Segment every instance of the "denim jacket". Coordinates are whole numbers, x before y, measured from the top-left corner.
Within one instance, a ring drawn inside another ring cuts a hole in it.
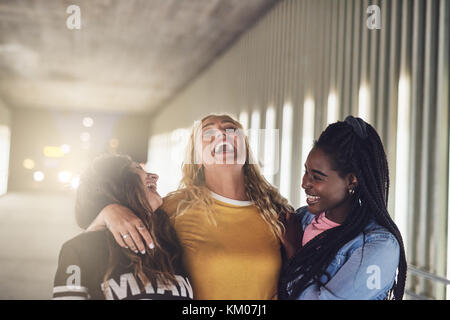
[[[359,235],[339,249],[335,257],[326,270],[329,276],[323,275],[320,280],[321,284],[312,283],[295,299],[300,300],[380,300],[385,299],[394,282],[399,261],[400,249],[398,242],[392,233],[372,220]],[[296,218],[300,220],[304,231],[316,216],[307,211],[307,207],[301,207],[296,212]],[[287,283],[287,291],[289,295],[300,276],[296,279]]]

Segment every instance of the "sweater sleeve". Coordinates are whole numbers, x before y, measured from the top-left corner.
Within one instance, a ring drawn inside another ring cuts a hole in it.
[[[399,261],[400,252],[398,243],[392,235],[388,237],[378,237],[367,243],[362,247],[355,250],[350,257],[339,270],[325,285],[321,286],[314,284],[305,289],[298,299],[305,300],[368,300],[377,299],[385,295],[392,286],[396,275],[396,271]]]
[[[90,299],[86,276],[83,271],[80,258],[75,249],[69,244],[67,243],[62,246],[59,256],[58,266],[54,280],[53,295],[53,300],[85,300]]]

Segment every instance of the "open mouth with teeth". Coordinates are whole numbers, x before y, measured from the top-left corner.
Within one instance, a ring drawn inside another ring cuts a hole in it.
[[[154,193],[157,193],[157,187],[156,183],[148,182],[147,181],[146,186],[147,188]]]
[[[234,154],[234,147],[231,143],[227,142],[219,142],[215,147],[212,155],[228,154],[230,153]]]
[[[306,200],[308,204],[309,205],[311,206],[317,204],[319,202],[320,198],[320,197],[312,195],[306,194],[306,198],[307,198]]]

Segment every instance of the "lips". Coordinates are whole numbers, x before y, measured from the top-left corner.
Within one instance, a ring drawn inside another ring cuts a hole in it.
[[[308,204],[309,205],[311,206],[316,204],[320,201],[320,197],[318,196],[307,194],[306,195],[307,199],[306,200]]]
[[[151,191],[155,193],[157,192],[157,186],[156,182],[155,182],[152,180],[147,179],[146,182],[146,187]]]
[[[218,143],[217,143],[213,151],[213,155],[217,154],[234,153],[234,148],[233,144],[230,143],[225,141],[224,143],[223,141]]]

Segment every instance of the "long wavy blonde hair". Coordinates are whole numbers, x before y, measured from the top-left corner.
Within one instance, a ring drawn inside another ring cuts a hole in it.
[[[201,134],[202,123],[206,120],[212,118],[220,118],[229,121],[243,131],[243,126],[237,121],[230,116],[225,114],[220,115],[212,114],[205,117],[193,127],[189,142],[187,149],[185,160],[182,166],[182,178],[178,190],[172,192],[167,195],[166,200],[180,199],[177,205],[176,216],[181,215],[194,206],[198,206],[204,208],[211,222],[215,224],[214,213],[214,200],[211,195],[210,191],[206,185],[203,165],[198,163],[195,145],[198,141],[198,135]],[[279,214],[283,212],[294,211],[292,207],[284,197],[280,195],[279,191],[267,181],[261,173],[259,166],[254,160],[250,147],[247,136],[244,135],[246,158],[242,169],[244,174],[245,192],[248,199],[253,202],[258,209],[262,217],[276,236],[280,238],[285,230],[283,225],[278,218]]]

